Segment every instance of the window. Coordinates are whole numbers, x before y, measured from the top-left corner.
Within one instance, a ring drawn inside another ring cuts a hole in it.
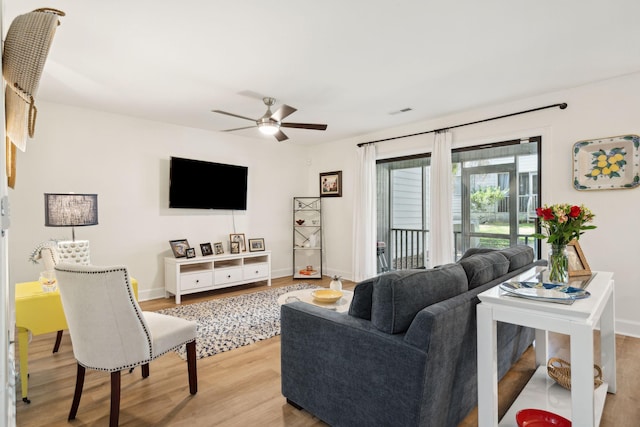
[[[469,248],[479,247],[490,248],[503,248],[518,244],[530,244],[538,254],[540,243],[530,237],[535,231],[535,210],[540,199],[539,171],[540,165],[539,157],[541,137],[534,137],[526,140],[517,140],[455,150],[452,153],[452,177],[454,181],[453,210],[454,239],[457,259]],[[377,166],[378,186],[378,246],[379,270],[416,268],[428,266],[429,230],[430,225],[429,212],[430,191],[438,191],[429,187],[430,154],[379,161]]]

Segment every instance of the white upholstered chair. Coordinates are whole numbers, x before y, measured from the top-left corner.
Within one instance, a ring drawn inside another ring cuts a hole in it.
[[[111,372],[111,397],[110,426],[118,426],[120,399],[120,371],[141,365],[143,379],[149,375],[149,362],[161,355],[186,344],[189,385],[192,396],[197,392],[196,353],[195,351],[196,323],[175,317],[141,310],[135,298],[126,266],[104,267],[74,264],[58,264],[55,268],[63,306],[71,338],[74,355],[77,361],[77,375],[75,392],[68,420],[75,419],[80,400],[86,368]]]
[[[42,259],[45,271],[54,270],[55,266],[61,262],[70,263],[76,263],[86,265],[90,264],[89,247],[89,241],[85,240],[76,242],[66,241],[51,241],[43,243],[39,253],[40,260]],[[63,330],[58,330],[53,350],[53,353],[58,352],[63,335]],[[77,253],[73,251],[78,251]]]

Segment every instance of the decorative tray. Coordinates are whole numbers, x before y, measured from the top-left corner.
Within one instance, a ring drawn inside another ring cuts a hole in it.
[[[535,282],[505,282],[500,285],[500,289],[506,291],[509,295],[541,301],[553,302],[567,304],[572,304],[575,300],[587,298],[591,295],[586,290],[565,285],[551,283]]]
[[[573,151],[573,182],[575,190],[631,189],[640,185],[640,137],[636,135],[624,135],[607,138],[581,141],[574,144]]]

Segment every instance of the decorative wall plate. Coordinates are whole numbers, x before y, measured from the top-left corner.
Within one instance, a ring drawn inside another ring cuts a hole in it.
[[[628,189],[640,186],[640,135],[623,135],[608,138],[580,141],[574,144],[573,151],[573,183],[575,189],[580,190]]]

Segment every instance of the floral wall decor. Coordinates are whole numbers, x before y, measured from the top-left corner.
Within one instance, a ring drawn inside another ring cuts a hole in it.
[[[573,183],[576,190],[630,189],[640,185],[640,137],[636,135],[623,135],[608,138],[580,141],[574,144],[573,151]]]

